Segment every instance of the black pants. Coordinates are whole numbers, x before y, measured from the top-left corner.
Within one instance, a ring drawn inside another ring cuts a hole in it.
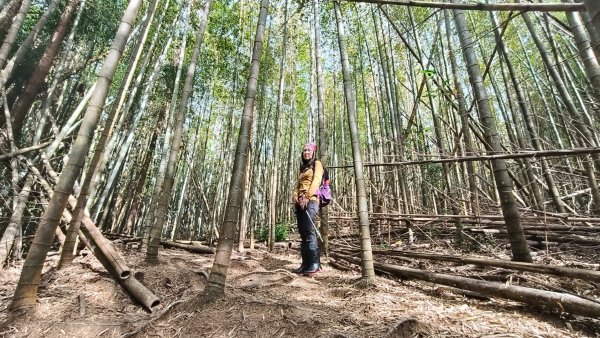
[[[319,205],[318,201],[310,201],[307,205],[306,209],[301,209],[297,204],[296,209],[296,214],[298,229],[302,240],[301,245],[302,265],[305,269],[314,268],[320,268],[320,254],[317,239],[316,228],[316,216],[319,210]]]

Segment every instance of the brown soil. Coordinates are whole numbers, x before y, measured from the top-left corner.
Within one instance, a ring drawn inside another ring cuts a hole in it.
[[[11,313],[8,306],[20,273],[21,266],[11,266],[0,274],[0,337],[297,337],[576,337],[600,337],[600,323],[593,319],[547,312],[518,303],[498,299],[484,300],[456,295],[433,284],[411,280],[400,281],[379,276],[370,288],[358,288],[359,271],[343,272],[333,268],[325,262],[323,271],[315,277],[298,276],[288,272],[299,264],[299,256],[296,251],[281,250],[273,253],[257,250],[233,254],[225,296],[217,300],[206,300],[202,293],[212,261],[212,255],[200,255],[178,250],[162,249],[159,265],[147,265],[142,254],[132,250],[125,249],[121,252],[132,269],[143,272],[143,283],[161,298],[161,304],[150,314],[134,302],[91,255],[77,258],[70,268],[55,270],[58,256],[49,257],[42,279],[37,307],[26,313]]]

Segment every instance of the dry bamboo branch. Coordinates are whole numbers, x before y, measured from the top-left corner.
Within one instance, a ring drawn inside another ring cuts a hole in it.
[[[20,155],[46,147],[52,143],[52,141],[48,141],[48,142],[43,143],[33,146],[16,150],[9,153],[3,153],[0,157],[0,161],[1,161]]]

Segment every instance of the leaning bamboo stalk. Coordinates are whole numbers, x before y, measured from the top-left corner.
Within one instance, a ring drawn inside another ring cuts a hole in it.
[[[236,229],[239,222],[239,217],[242,204],[246,165],[248,158],[248,149],[251,143],[251,131],[254,118],[255,101],[260,67],[260,59],[263,48],[269,4],[269,0],[261,0],[258,20],[248,78],[243,112],[240,125],[227,201],[221,226],[221,236],[218,243],[213,265],[205,291],[209,295],[224,295],[227,272],[229,268],[231,255]]]
[[[408,257],[421,259],[445,261],[456,262],[466,264],[473,264],[483,266],[488,266],[512,269],[522,271],[553,275],[563,277],[577,278],[584,280],[600,281],[600,271],[565,267],[559,266],[554,266],[520,262],[494,260],[468,257],[462,257],[446,255],[442,255],[401,251],[388,250],[386,251],[373,251],[373,253],[379,255]]]
[[[182,95],[178,108],[176,119],[173,126],[174,130],[170,153],[169,153],[163,185],[161,189],[161,195],[158,202],[154,223],[150,232],[150,238],[146,254],[147,260],[158,260],[158,247],[161,237],[162,230],[165,222],[173,187],[176,165],[177,160],[183,138],[184,127],[188,104],[191,93],[198,61],[207,25],[210,12],[210,0],[208,0],[205,4],[196,35],[196,40],[193,52],[187,72]]]
[[[82,221],[83,227],[81,229],[85,236],[93,242],[107,259],[116,275],[120,279],[128,279],[131,275],[131,270],[114,248],[111,242],[106,239],[95,225],[89,216],[87,208],[84,213],[84,217]],[[36,167],[30,164],[29,168],[48,195],[48,196],[52,197],[54,193],[48,182],[44,178]],[[74,210],[78,200],[73,196],[69,196],[68,202]],[[66,210],[65,208],[63,212],[63,217]]]
[[[345,42],[344,23],[340,6],[339,1],[335,1],[334,5],[337,28],[337,35],[340,54],[340,62],[342,66],[344,93],[351,142],[354,173],[354,185],[356,189],[356,199],[357,215],[359,219],[361,239],[361,270],[362,272],[361,285],[365,286],[369,284],[373,281],[375,274],[372,262],[373,263],[370,233],[370,226],[369,222],[363,163],[361,154],[360,141],[358,135],[358,127],[356,105],[357,105],[355,92],[351,81],[350,66]]]
[[[70,264],[73,259],[73,251],[83,214],[88,202],[88,197],[95,192],[97,181],[93,179],[95,172],[98,168],[105,151],[108,140],[113,131],[114,126],[124,100],[124,93],[127,91],[132,80],[152,23],[157,6],[159,0],[154,0],[150,6],[148,16],[144,22],[141,35],[132,52],[131,58],[125,78],[121,84],[119,91],[118,99],[109,113],[105,122],[105,127],[100,135],[91,161],[88,169],[85,175],[80,193],[77,199],[77,203],[73,210],[74,217],[67,232],[67,239],[65,243],[65,250],[62,252],[58,267]]]
[[[4,68],[0,73],[0,87],[3,87],[11,76],[15,66],[20,64],[24,56],[28,53],[41,30],[44,26],[49,18],[55,10],[60,2],[60,0],[55,0],[51,2],[46,10],[29,33],[26,39],[22,42],[20,44],[18,49],[10,60],[6,64]]]
[[[413,278],[439,284],[458,288],[489,295],[517,301],[538,307],[545,307],[565,312],[596,318],[600,316],[600,304],[592,301],[583,299],[573,295],[541,290],[502,283],[491,282],[472,279],[464,277],[443,274],[402,267],[389,264],[374,262],[374,266],[379,270],[389,273],[396,276]],[[358,265],[361,259],[336,253],[332,253],[333,258],[343,259]]]
[[[24,0],[22,3],[18,13],[14,18],[11,26],[0,48],[0,69],[4,69],[6,65],[9,55],[10,51],[12,50],[22,26],[27,13],[32,3],[32,0]]]

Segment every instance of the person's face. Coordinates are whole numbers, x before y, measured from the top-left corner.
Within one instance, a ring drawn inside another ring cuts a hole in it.
[[[312,158],[314,153],[314,151],[309,147],[304,147],[302,155],[303,157],[303,159],[308,160]]]

